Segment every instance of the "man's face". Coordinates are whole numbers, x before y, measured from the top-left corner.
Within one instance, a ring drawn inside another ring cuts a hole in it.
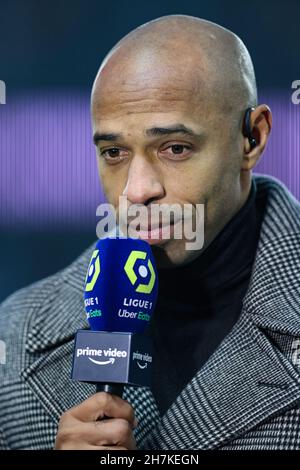
[[[208,98],[204,87],[203,91],[190,80],[186,80],[186,73],[170,73],[169,65],[157,74],[152,69],[144,70],[136,65],[134,69],[122,79],[119,74],[108,69],[98,81],[92,102],[93,131],[96,138],[99,174],[107,200],[117,209],[120,195],[126,195],[129,204],[141,204],[150,209],[152,204],[178,204],[182,207],[186,204],[205,204],[205,227],[204,245],[202,250],[206,248],[241,205],[240,169],[243,144],[242,136],[233,138],[231,126],[214,104],[212,95]],[[183,264],[195,258],[200,253],[186,250],[186,239],[173,239],[171,230],[171,238],[166,240],[152,234],[152,243],[159,266],[165,266]],[[141,236],[147,240],[151,234],[144,232]]]

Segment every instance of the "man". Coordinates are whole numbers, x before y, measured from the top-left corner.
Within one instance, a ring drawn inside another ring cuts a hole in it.
[[[129,204],[139,204],[150,209],[153,203],[205,204],[205,235],[202,250],[186,251],[184,239],[157,240],[152,246],[159,270],[160,292],[151,330],[155,344],[153,386],[151,390],[126,387],[123,399],[103,392],[95,394],[92,385],[75,383],[70,380],[74,332],[86,326],[82,296],[85,274],[91,252],[91,248],[64,271],[15,294],[3,304],[0,317],[2,337],[7,346],[7,363],[1,367],[0,421],[2,448],[111,449],[300,449],[299,372],[295,359],[295,342],[300,335],[299,302],[300,228],[298,203],[279,182],[267,177],[253,177],[251,173],[265,148],[271,128],[271,112],[266,105],[257,105],[255,77],[250,56],[242,41],[230,31],[208,21],[181,15],[173,15],[154,20],[134,30],[115,46],[102,63],[92,90],[92,118],[99,173],[108,201],[117,208],[119,195],[127,196]],[[146,230],[142,238],[150,239],[153,233]]]

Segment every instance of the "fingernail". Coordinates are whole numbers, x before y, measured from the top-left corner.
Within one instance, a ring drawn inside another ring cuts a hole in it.
[[[133,424],[134,429],[137,428],[138,424],[138,422],[136,418],[135,417]]]

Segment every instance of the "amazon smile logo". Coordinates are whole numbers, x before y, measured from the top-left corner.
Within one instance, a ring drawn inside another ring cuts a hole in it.
[[[143,354],[137,351],[133,353],[133,361],[137,360],[136,361],[137,365],[140,369],[145,369],[149,366],[147,365],[152,362],[152,356],[147,353]]]
[[[105,361],[98,361],[94,359],[93,359],[90,357],[88,357],[89,360],[94,363],[99,365],[103,365],[114,364],[115,360],[115,358],[110,358],[109,360]]]
[[[127,351],[122,351],[115,348],[114,349],[110,348],[102,350],[103,349],[93,349],[88,347],[86,348],[78,348],[76,352],[77,358],[81,356],[87,357],[90,361],[97,365],[103,366],[111,364],[112,366],[115,362],[116,358],[127,358]],[[101,360],[96,359],[93,357],[101,358]]]

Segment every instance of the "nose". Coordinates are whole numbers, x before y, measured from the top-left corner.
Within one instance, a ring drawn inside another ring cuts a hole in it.
[[[135,155],[132,160],[129,167],[126,185],[123,193],[127,198],[131,204],[140,204],[147,205],[153,201],[161,199],[164,196],[165,192],[162,180],[162,176],[156,167],[154,167],[153,163],[142,156]]]

